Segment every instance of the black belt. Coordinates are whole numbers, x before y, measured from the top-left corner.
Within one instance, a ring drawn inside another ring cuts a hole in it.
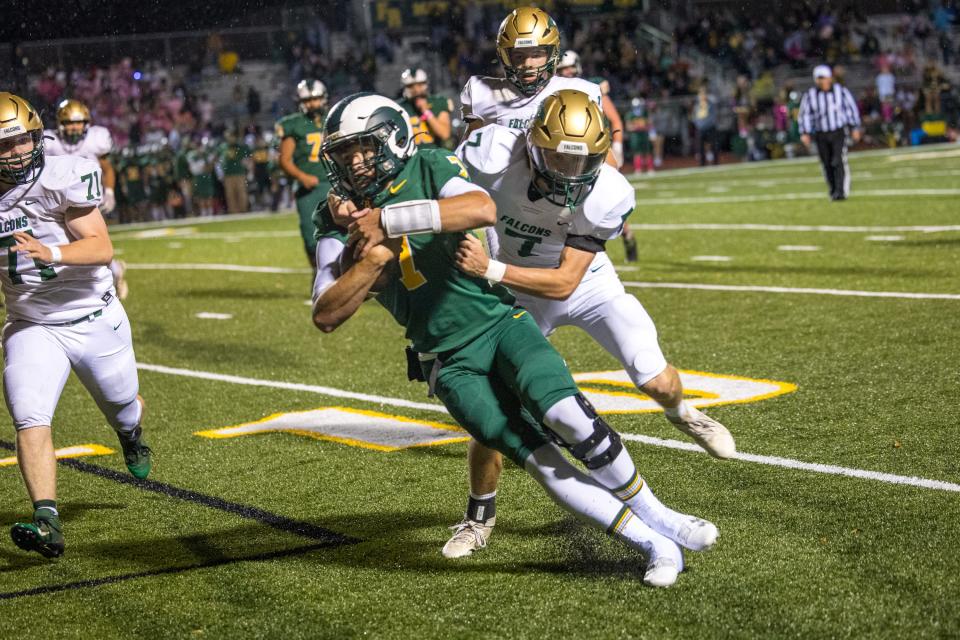
[[[103,309],[100,309],[86,316],[74,320],[61,323],[54,323],[46,326],[67,327],[72,327],[84,322],[91,322],[103,315]]]

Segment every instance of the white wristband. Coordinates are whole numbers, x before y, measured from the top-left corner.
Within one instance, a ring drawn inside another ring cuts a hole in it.
[[[490,259],[488,265],[484,274],[484,278],[493,283],[500,283],[504,278],[507,265],[504,263],[496,260]]]
[[[429,233],[440,233],[442,228],[438,200],[413,200],[385,206],[381,211],[381,223],[388,237],[394,238],[406,235],[413,235]]]
[[[49,249],[52,255],[51,264],[56,265],[62,263],[62,252],[59,246],[55,245],[48,245],[48,249]]]

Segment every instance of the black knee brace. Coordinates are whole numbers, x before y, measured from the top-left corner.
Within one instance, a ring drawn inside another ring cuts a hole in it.
[[[585,465],[587,469],[592,470],[608,465],[619,455],[623,448],[622,442],[619,434],[610,427],[603,418],[599,416],[590,402],[581,394],[576,394],[576,400],[587,416],[593,420],[594,431],[588,438],[578,443],[572,444],[558,441],[558,444],[569,450],[574,457]],[[605,438],[609,438],[610,446],[603,452],[592,457],[588,457],[588,453],[602,442]]]

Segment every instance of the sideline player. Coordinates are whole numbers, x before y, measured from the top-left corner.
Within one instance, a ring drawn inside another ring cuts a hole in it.
[[[417,150],[407,116],[397,103],[373,94],[356,94],[335,105],[325,127],[324,159],[337,193],[365,207],[356,213],[348,231],[333,225],[328,211],[321,227],[313,320],[322,331],[330,333],[354,315],[375,285],[383,288],[376,298],[402,324],[418,355],[421,376],[461,425],[480,441],[505,453],[537,480],[554,500],[584,520],[612,534],[650,557],[644,580],[651,586],[673,585],[684,563],[679,545],[702,551],[716,542],[717,528],[704,520],[672,511],[660,503],[640,476],[619,437],[579,393],[562,359],[540,332],[528,312],[505,302],[511,298],[505,290],[487,281],[496,275],[469,276],[457,270],[453,255],[467,231],[496,222],[496,207],[486,191],[470,183],[468,172],[456,156],[442,150]],[[586,475],[566,459],[541,426],[588,468]]]
[[[112,136],[106,127],[91,124],[90,110],[82,103],[76,100],[66,99],[58,105],[57,115],[57,129],[45,131],[45,153],[51,156],[74,155],[98,162],[101,170],[103,193],[100,209],[103,215],[108,216],[116,209],[116,172],[110,160],[110,154],[113,148]],[[109,266],[114,279],[114,285],[120,300],[126,300],[129,288],[125,278],[126,264],[124,260],[113,259]]]
[[[685,403],[678,371],[666,361],[658,344],[656,326],[640,302],[626,292],[605,251],[605,243],[617,237],[635,205],[635,191],[622,174],[603,162],[611,142],[610,130],[604,125],[598,108],[584,93],[563,89],[545,100],[526,135],[493,124],[479,129],[457,150],[475,183],[487,189],[498,206],[497,230],[500,262],[487,256],[478,240],[470,235],[461,242],[457,257],[458,267],[470,276],[482,276],[488,272],[503,273],[500,281],[516,295],[518,305],[529,311],[545,336],[562,326],[579,326],[620,362],[636,386],[663,407],[668,420],[716,458],[729,458],[735,451],[735,442],[726,427]],[[494,525],[496,487],[502,464],[499,453],[472,450],[470,457],[471,490],[466,515],[443,550],[445,557],[462,557],[485,545]]]
[[[301,235],[307,257],[312,267],[316,269],[315,255],[316,243],[312,218],[317,207],[327,196],[330,186],[325,170],[320,158],[320,151],[323,140],[323,127],[328,99],[327,89],[320,80],[302,80],[297,86],[297,90],[300,112],[286,116],[275,124],[275,133],[280,142],[279,165],[284,172],[298,183],[295,195]]]
[[[610,89],[609,81],[601,77],[593,77],[588,80],[599,87],[601,92],[601,106],[603,114],[610,126],[612,134],[611,152],[612,164],[615,168],[620,169],[624,162],[624,142],[623,121],[612,99],[609,95]],[[557,69],[557,74],[569,78],[579,77],[583,74],[579,55],[571,50],[567,50],[563,55]],[[621,236],[624,244],[625,258],[627,262],[636,262],[638,258],[638,249],[636,239],[628,224],[624,224]]]
[[[453,106],[449,98],[437,95],[430,95],[427,72],[419,68],[410,68],[402,71],[401,78],[403,86],[403,98],[398,102],[408,115],[415,135],[415,143],[422,148],[444,147],[452,135],[451,113]]]
[[[14,524],[10,534],[17,547],[51,557],[63,555],[65,543],[56,502],[56,463],[51,428],[54,410],[72,368],[118,435],[128,470],[138,478],[145,478],[151,469],[151,451],[142,438],[143,399],[138,395],[138,379],[129,323],[122,304],[116,298],[108,265],[114,250],[98,205],[102,197],[99,165],[89,160],[73,156],[45,157],[42,124],[38,113],[21,97],[0,92],[0,243],[9,253],[9,269],[0,270],[0,283],[7,302],[7,319],[2,331],[4,399],[17,431],[17,458],[34,510],[32,521]]]

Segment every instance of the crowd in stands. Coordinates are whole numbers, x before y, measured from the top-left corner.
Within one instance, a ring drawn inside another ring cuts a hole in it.
[[[788,68],[805,75],[813,63],[833,63],[842,83],[845,64],[873,65],[875,80],[857,92],[869,144],[889,145],[918,143],[928,120],[943,119],[947,135],[959,127],[960,107],[956,90],[938,64],[957,64],[953,28],[958,18],[952,0],[934,0],[936,7],[920,5],[893,24],[885,39],[900,44],[894,51],[880,47],[881,36],[853,6],[839,8],[833,3],[797,3],[786,14],[706,11],[680,21],[671,44],[652,44],[644,32],[645,15],[635,12],[600,17],[556,11],[566,46],[579,52],[585,78],[604,77],[626,120],[650,133],[658,163],[664,152],[664,131],[671,137],[667,152],[701,156],[701,161],[716,160],[721,148],[747,160],[803,153],[795,121],[801,87],[775,83],[775,71]],[[120,179],[120,218],[129,220],[246,209],[252,197],[256,206],[275,208],[289,201],[290,184],[277,168],[275,142],[264,123],[297,109],[290,89],[266,105],[256,89],[243,83],[243,62],[219,36],[211,34],[204,49],[186,67],[168,68],[156,61],[137,61],[126,57],[105,66],[50,68],[30,79],[25,92],[43,112],[51,127],[58,102],[68,96],[88,104],[96,124],[107,126],[113,134]],[[277,81],[291,88],[302,78],[322,78],[334,99],[353,92],[373,89],[378,67],[395,63],[400,39],[388,30],[376,30],[372,40],[335,54],[332,32],[339,25],[316,18],[276,38],[272,59],[285,63],[288,76]],[[503,8],[483,3],[461,3],[429,20],[430,55],[438,55],[448,73],[443,79],[451,98],[472,74],[498,74],[494,35],[502,18]],[[705,83],[686,53],[693,49],[713,57],[739,73],[731,92]],[[236,74],[237,82],[227,105],[216,105],[202,91],[202,79],[212,74]],[[242,172],[250,189],[240,204],[234,188],[228,202],[227,176]],[[933,41],[941,57],[935,60],[917,54],[930,50]]]
[[[732,65],[741,73],[756,77],[764,71],[784,64],[803,69],[812,63],[843,64],[872,60],[880,55],[894,56],[901,67],[913,65],[918,52],[937,52],[945,66],[957,60],[958,43],[953,36],[958,18],[954,0],[933,0],[932,8],[920,0],[909,0],[900,20],[886,29],[871,25],[857,3],[844,4],[808,1],[788,4],[778,12],[762,11],[707,10],[686,20],[676,29],[675,38],[679,44],[691,46]],[[883,38],[897,42],[897,52],[884,51],[881,44]]]

